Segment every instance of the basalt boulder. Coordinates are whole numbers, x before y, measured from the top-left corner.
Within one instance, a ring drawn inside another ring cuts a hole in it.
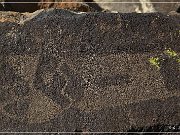
[[[38,11],[32,14],[28,14],[20,21],[16,21],[12,22],[8,21],[0,22],[0,126],[0,132],[76,132],[80,131],[89,132],[109,132],[140,131],[140,129],[157,129],[164,125],[163,131],[173,131],[169,128],[176,127],[174,131],[179,131],[180,113],[180,90],[179,86],[180,82],[180,70],[178,62],[173,58],[164,56],[164,51],[170,48],[176,52],[177,57],[180,52],[180,20],[179,14],[162,14],[158,13],[142,14],[130,13],[132,14],[110,13],[83,13],[81,14],[59,9],[51,9]],[[150,63],[149,59],[152,57],[162,59],[158,68]],[[158,131],[162,131],[161,127]]]

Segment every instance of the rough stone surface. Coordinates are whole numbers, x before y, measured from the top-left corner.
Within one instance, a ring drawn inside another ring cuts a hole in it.
[[[38,132],[49,131],[73,132],[76,131],[104,131],[108,132],[127,131],[133,127],[137,128],[151,126],[158,124],[167,125],[178,125],[180,121],[180,76],[180,66],[171,59],[167,59],[161,65],[160,71],[149,63],[149,58],[161,55],[165,48],[170,48],[180,54],[180,16],[176,14],[165,15],[157,13],[150,14],[88,13],[78,14],[64,10],[52,9],[49,10],[42,10],[35,13],[26,15],[30,17],[20,21],[8,21],[0,22],[0,126],[0,131],[27,131]]]

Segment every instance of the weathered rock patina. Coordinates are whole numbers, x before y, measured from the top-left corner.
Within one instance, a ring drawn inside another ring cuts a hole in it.
[[[165,48],[170,48],[180,54],[180,16],[177,14],[165,15],[157,13],[151,14],[90,13],[77,14],[69,11],[54,9],[42,10],[31,15],[23,20],[11,22],[11,21],[0,22],[0,126],[0,131],[28,131],[37,132],[50,131],[70,132],[82,130],[82,131],[107,132],[127,131],[134,127],[151,126],[155,124],[170,124],[175,125],[180,123],[180,90],[179,86],[180,82],[179,75],[180,77],[179,65],[167,60],[162,66],[160,70],[149,64],[149,58],[161,55]]]

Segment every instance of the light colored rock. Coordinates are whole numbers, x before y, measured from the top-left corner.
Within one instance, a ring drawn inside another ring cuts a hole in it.
[[[178,3],[178,0],[164,0],[166,1],[159,0],[117,0],[111,0],[107,1],[110,3],[107,3],[103,0],[95,0],[102,8],[107,9],[111,11],[117,11],[123,13],[129,13],[134,12],[141,13],[158,12],[167,12],[165,13],[172,11],[176,11],[180,5],[180,3]],[[154,2],[164,2],[164,3],[152,3]],[[168,2],[172,2],[170,3],[168,3]],[[104,1],[105,3],[103,3]],[[166,4],[165,2],[167,2]],[[99,2],[101,3],[98,3]]]

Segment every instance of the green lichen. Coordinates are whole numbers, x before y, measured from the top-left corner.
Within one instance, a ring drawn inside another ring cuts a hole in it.
[[[153,57],[149,59],[150,64],[152,64],[152,65],[157,67],[159,70],[160,66],[160,61],[158,57]]]
[[[178,54],[173,50],[170,48],[169,49],[165,49],[163,52],[163,55],[167,56],[171,59],[172,59],[176,60],[179,65],[180,63],[180,58]],[[160,62],[162,62],[166,59],[163,59],[163,57],[153,57],[149,59],[150,64],[158,68],[159,70],[160,68]]]
[[[171,48],[167,49],[163,52],[170,57],[176,57],[177,55],[177,53],[171,49],[169,49]]]
[[[176,60],[178,61],[177,62],[180,64],[180,58]]]

